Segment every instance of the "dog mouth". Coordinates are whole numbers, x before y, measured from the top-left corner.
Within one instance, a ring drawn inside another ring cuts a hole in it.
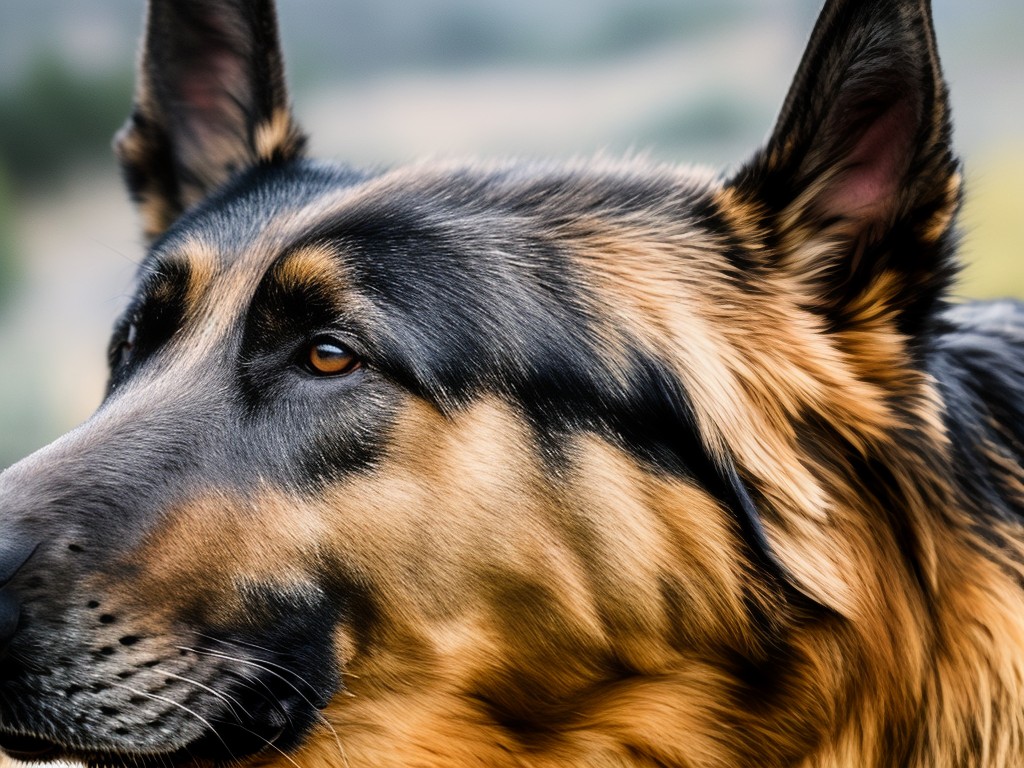
[[[180,676],[166,664],[163,672],[133,683],[133,688],[105,682],[93,683],[95,689],[45,688],[45,680],[19,666],[8,665],[0,674],[0,765],[4,754],[24,763],[63,762],[83,764],[92,768],[178,768],[188,765],[208,768],[242,764],[270,751],[285,756],[299,747],[320,716],[319,712],[330,700],[337,678],[331,673],[314,687],[287,666],[288,659],[266,653],[259,663],[244,655],[194,653],[196,660],[215,659],[220,666],[183,669]],[[141,666],[126,668],[139,674],[154,667]],[[159,686],[160,695],[149,695],[147,685]],[[137,694],[132,699],[119,692],[122,687]],[[174,687],[180,679],[193,684]],[[75,706],[65,704],[72,697]]]
[[[209,732],[184,746],[168,752],[138,753],[115,750],[103,751],[72,746],[39,736],[13,733],[0,730],[0,756],[5,754],[21,762],[34,763],[62,761],[81,763],[92,768],[109,768],[127,766],[134,768],[166,768],[170,766],[199,765],[217,766],[237,763],[246,758],[251,758],[267,749],[278,749],[275,745],[284,733],[283,728],[271,733],[260,734],[237,725],[230,725]]]
[[[61,758],[64,748],[57,744],[47,740],[33,736],[11,734],[0,731],[0,752],[4,752],[14,759],[25,762],[39,762],[55,760]]]

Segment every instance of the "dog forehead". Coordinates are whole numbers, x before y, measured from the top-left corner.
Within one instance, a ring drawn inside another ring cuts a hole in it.
[[[246,174],[184,216],[151,250],[156,254],[188,253],[200,241],[206,250],[216,252],[225,266],[243,257],[255,268],[251,258],[256,251],[270,258],[301,242],[345,234],[346,229],[385,237],[428,229],[433,235],[443,230],[452,235],[481,235],[497,241],[504,232],[557,236],[564,225],[588,217],[624,220],[640,214],[650,219],[661,214],[677,223],[699,219],[718,186],[714,173],[704,169],[656,164],[645,160],[566,162],[568,163],[441,161],[418,163],[383,172],[365,172],[338,165],[301,160],[280,167],[260,168]]]
[[[557,164],[446,162],[422,163],[378,173],[365,173],[330,164],[302,161],[249,173],[185,216],[153,249],[145,268],[150,274],[166,272],[169,265],[183,265],[185,315],[198,318],[212,313],[220,330],[228,317],[241,317],[263,283],[347,296],[343,304],[361,307],[374,297],[399,315],[391,319],[408,330],[410,319],[452,322],[475,337],[485,326],[511,329],[526,339],[524,310],[536,328],[569,322],[568,315],[584,307],[608,263],[632,243],[642,250],[660,240],[677,254],[679,269],[688,261],[684,245],[714,236],[720,188],[711,172],[638,161]]]

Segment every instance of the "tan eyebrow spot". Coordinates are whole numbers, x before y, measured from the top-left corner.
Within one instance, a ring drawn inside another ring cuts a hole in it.
[[[207,244],[194,238],[187,246],[185,250],[186,255],[185,259],[188,269],[188,284],[185,296],[185,316],[191,318],[196,316],[203,298],[213,284],[217,271],[219,260],[215,251]]]
[[[343,285],[343,274],[337,254],[327,246],[309,246],[288,255],[273,268],[272,275],[281,288],[287,291],[299,291],[305,289],[313,289],[321,292],[338,293]]]

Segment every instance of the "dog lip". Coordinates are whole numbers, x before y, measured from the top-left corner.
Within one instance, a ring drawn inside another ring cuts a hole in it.
[[[0,731],[0,750],[15,759],[23,761],[40,761],[56,759],[65,751],[63,747],[51,741],[39,737],[15,734]]]
[[[119,765],[140,767],[151,766],[171,767],[197,763],[215,765],[228,761],[253,756],[257,751],[246,754],[210,755],[194,754],[194,748],[203,744],[205,736],[184,747],[164,753],[143,754],[114,751],[102,751],[77,749],[43,738],[0,731],[0,759],[5,755],[22,762],[68,762],[81,763],[87,766],[112,766]],[[280,732],[265,740],[267,748],[284,732]]]
[[[137,768],[184,768],[189,765],[220,766],[255,757],[266,750],[279,749],[277,743],[289,737],[289,722],[287,713],[274,709],[260,721],[247,723],[229,722],[215,719],[218,727],[205,730],[185,744],[168,744],[162,749],[158,747],[140,750],[114,744],[85,746],[50,736],[40,736],[19,731],[12,725],[0,725],[0,765],[5,755],[26,763],[59,762],[78,763],[96,768],[118,766]]]

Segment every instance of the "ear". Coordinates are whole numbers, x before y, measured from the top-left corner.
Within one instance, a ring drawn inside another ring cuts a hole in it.
[[[114,141],[128,189],[141,211],[146,235],[152,240],[169,227],[180,214],[242,171],[263,164],[282,162],[301,155],[305,139],[293,120],[288,105],[273,0],[150,0],[140,61],[132,115]]]
[[[768,269],[783,270],[806,292],[808,306],[825,314],[830,328],[848,328],[861,322],[860,312],[891,318],[902,333],[912,334],[932,315],[957,272],[953,257],[953,220],[960,200],[960,173],[952,151],[948,101],[938,59],[928,0],[830,0],[821,15],[768,145],[726,186],[733,203],[749,213],[768,241]]]

